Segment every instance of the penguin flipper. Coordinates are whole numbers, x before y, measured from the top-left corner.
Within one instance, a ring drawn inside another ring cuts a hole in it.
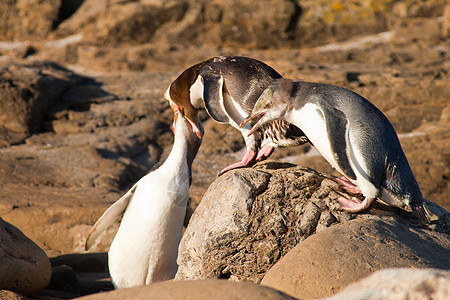
[[[226,112],[224,105],[223,92],[223,78],[222,76],[211,71],[205,71],[201,73],[203,79],[204,89],[203,99],[207,113],[217,122],[227,124],[230,122],[230,119]]]
[[[95,241],[119,216],[123,214],[133,196],[135,190],[137,185],[137,182],[127,193],[109,207],[103,214],[96,222],[91,229],[86,238],[85,245],[85,250],[89,250],[93,245]]]
[[[347,149],[348,141],[347,135],[348,129],[348,122],[346,117],[344,113],[337,109],[331,108],[327,108],[328,111],[325,118],[326,121],[327,133],[333,155],[339,167],[341,172],[349,179],[356,180],[356,176],[351,166],[349,161]]]

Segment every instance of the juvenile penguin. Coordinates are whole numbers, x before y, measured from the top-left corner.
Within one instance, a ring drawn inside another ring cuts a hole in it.
[[[296,146],[305,143],[307,139],[301,130],[283,121],[277,121],[266,124],[264,130],[259,130],[252,136],[247,135],[251,128],[251,124],[244,125],[240,129],[239,124],[250,114],[256,101],[267,86],[282,76],[272,68],[260,61],[248,57],[230,56],[219,56],[206,60],[187,69],[176,79],[171,83],[164,95],[165,99],[169,102],[173,110],[182,109],[188,119],[195,123],[198,118],[198,111],[203,105],[212,119],[219,123],[228,124],[241,131],[245,141],[247,150],[241,161],[231,165],[220,171],[219,175],[231,169],[250,165],[256,160],[262,160],[270,156],[274,148],[280,146]]]
[[[403,208],[410,207],[415,215],[423,221],[429,222],[432,215],[425,202],[393,127],[383,113],[367,100],[361,96],[347,89],[328,84],[305,82],[296,82],[286,79],[280,79],[265,90],[254,106],[253,112],[241,124],[260,118],[248,134],[253,134],[262,124],[277,119],[284,120],[300,128],[325,159],[344,176],[338,181],[348,189],[354,192],[360,192],[366,197],[361,203],[357,198],[347,199],[341,196],[338,200],[343,210],[351,212],[359,212],[368,208],[374,199],[378,198],[389,204]]]
[[[156,170],[143,177],[120,199],[109,208],[105,212],[94,225],[87,237],[85,246],[88,250],[93,244],[96,238],[124,212],[121,223],[108,252],[108,261],[111,278],[116,288],[124,288],[153,283],[174,278],[178,267],[176,261],[179,243],[182,236],[183,223],[188,203],[192,163],[201,144],[201,138],[197,137],[189,121],[179,111],[175,116],[174,128],[175,138],[173,147],[166,161]],[[198,131],[203,135],[203,129],[200,122]]]

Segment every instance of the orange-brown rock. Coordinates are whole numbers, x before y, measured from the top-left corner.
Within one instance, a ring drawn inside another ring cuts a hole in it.
[[[338,292],[346,286],[363,278],[375,271],[386,268],[435,268],[450,269],[450,238],[448,234],[438,233],[423,229],[410,227],[394,219],[372,216],[367,218],[361,218],[331,227],[308,238],[294,248],[266,273],[261,284],[280,290],[297,298],[304,299],[326,297]]]
[[[212,299],[221,300],[239,299],[258,300],[262,299],[267,300],[291,300],[295,299],[279,291],[252,283],[234,282],[223,280],[197,280],[195,281],[184,281],[176,282],[170,281],[152,284],[151,285],[126,289],[121,289],[105,293],[99,293],[80,298],[80,300],[99,300],[106,299],[111,300],[128,299],[132,300],[136,299],[181,300],[189,299],[204,300]]]

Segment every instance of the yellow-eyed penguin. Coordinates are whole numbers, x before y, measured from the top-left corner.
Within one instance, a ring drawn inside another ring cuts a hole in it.
[[[300,129],[284,121],[275,121],[265,125],[263,130],[259,130],[252,136],[247,135],[251,127],[251,123],[240,128],[239,125],[252,111],[254,104],[265,88],[282,76],[274,69],[260,61],[248,57],[230,56],[218,56],[199,63],[187,69],[172,82],[166,91],[164,96],[174,111],[180,108],[193,123],[197,122],[199,109],[204,105],[208,114],[217,122],[231,125],[241,131],[248,150],[240,162],[231,165],[220,171],[219,175],[231,169],[251,165],[256,160],[262,160],[268,157],[276,146],[296,146],[304,143],[308,140]]]
[[[276,119],[284,120],[300,128],[325,159],[345,177],[337,181],[353,192],[361,191],[365,198],[362,203],[357,198],[347,199],[341,196],[338,200],[343,210],[351,212],[359,212],[368,208],[373,200],[378,198],[387,203],[403,208],[410,207],[415,215],[423,221],[430,222],[431,213],[423,198],[422,194],[402,149],[394,129],[383,113],[367,100],[361,96],[347,89],[328,84],[305,82],[296,82],[286,79],[281,79],[266,89],[254,106],[253,112],[242,124],[260,118],[249,133],[250,135],[263,124]]]
[[[203,129],[200,122],[197,128],[200,134],[200,138],[197,137],[191,123],[178,111],[175,116],[174,129],[175,134],[173,147],[168,157],[162,165],[142,178],[120,199],[109,208],[105,212],[94,225],[87,237],[85,246],[86,250],[92,246],[96,238],[123,213],[123,218],[108,252],[108,261],[111,278],[116,288],[124,288],[141,285],[146,285],[154,282],[172,279],[175,275],[178,267],[176,260],[189,198],[189,188],[191,181],[191,166],[201,144]]]

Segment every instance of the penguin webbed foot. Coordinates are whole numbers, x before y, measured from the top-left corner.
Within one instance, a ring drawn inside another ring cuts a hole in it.
[[[359,187],[354,184],[348,179],[344,176],[343,176],[339,178],[335,178],[335,181],[339,183],[342,187],[345,190],[350,193],[355,194],[361,194],[362,192],[359,188]]]
[[[228,166],[220,171],[219,172],[217,175],[218,177],[222,175],[226,172],[233,169],[252,166],[255,162],[256,152],[249,149],[243,157],[241,161]]]
[[[349,199],[343,197],[339,197],[337,200],[340,204],[342,210],[353,213],[358,213],[363,211],[369,208],[374,199],[375,198],[371,198],[367,197],[361,202],[355,197],[353,197]]]
[[[266,159],[273,153],[274,149],[274,147],[269,145],[264,145],[258,152],[256,159],[256,161],[262,161]]]

